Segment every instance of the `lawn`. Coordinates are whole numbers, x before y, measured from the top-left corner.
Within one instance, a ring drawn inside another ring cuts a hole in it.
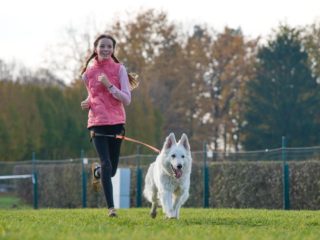
[[[161,211],[156,219],[151,219],[148,214],[149,209],[143,208],[139,209],[135,208],[129,209],[120,209],[118,218],[107,218],[106,209],[48,209],[32,210],[10,209],[0,210],[0,239],[78,239],[135,239],[139,240],[146,239],[164,240],[173,239],[181,239],[185,240],[190,239],[247,239],[251,240],[258,239],[288,239],[292,240],[297,239],[311,239],[318,240],[320,235],[320,211],[293,211],[271,210],[237,209],[207,209],[183,208],[181,211],[181,217],[179,220],[165,219]]]
[[[24,208],[30,208],[33,206],[29,206],[21,201],[21,200],[13,195],[3,194],[1,194],[0,197],[0,209],[20,208],[26,209]]]

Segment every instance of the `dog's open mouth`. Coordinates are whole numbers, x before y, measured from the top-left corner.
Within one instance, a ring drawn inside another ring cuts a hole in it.
[[[179,179],[182,175],[182,170],[178,168],[179,169],[174,168],[171,164],[171,167],[173,171],[175,178]]]

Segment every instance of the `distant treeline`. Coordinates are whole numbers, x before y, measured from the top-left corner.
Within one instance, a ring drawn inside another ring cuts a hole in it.
[[[282,135],[288,139],[288,146],[305,146],[320,145],[320,93],[319,89],[320,69],[320,24],[317,23],[299,28],[281,25],[263,45],[258,38],[252,39],[244,35],[240,29],[225,28],[222,32],[213,32],[209,27],[195,25],[192,33],[185,34],[175,23],[169,23],[166,13],[146,10],[127,22],[115,22],[108,30],[118,41],[116,53],[128,70],[139,73],[140,87],[133,91],[132,102],[127,108],[127,135],[161,148],[165,136],[171,131],[180,137],[183,132],[189,136],[192,150],[201,150],[205,141],[214,150],[253,150],[280,147]],[[32,152],[36,153],[37,158],[48,159],[79,157],[81,149],[88,155],[95,155],[86,130],[87,112],[80,109],[80,102],[87,96],[85,88],[76,73],[73,82],[68,87],[48,69],[40,70],[33,75],[22,73],[17,78],[13,78],[8,65],[0,60],[0,160],[9,161],[30,159]],[[137,150],[137,145],[125,142],[122,154],[134,154]],[[78,69],[85,59],[78,59]],[[89,46],[93,45],[85,38],[83,41]],[[144,152],[149,152],[144,148],[140,149]],[[82,49],[77,46],[72,47],[76,49]]]

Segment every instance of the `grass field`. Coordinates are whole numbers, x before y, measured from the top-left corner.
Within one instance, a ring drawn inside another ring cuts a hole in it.
[[[149,210],[145,208],[139,209],[132,208],[130,209],[119,209],[119,218],[109,218],[106,214],[106,209],[57,209],[23,210],[19,209],[15,210],[0,210],[0,239],[78,239],[135,239],[139,240],[148,239],[162,240],[173,239],[181,239],[185,240],[192,239],[244,239],[248,240],[261,239],[288,239],[292,240],[299,239],[320,239],[320,211],[284,211],[241,209],[201,209],[183,208],[181,211],[181,216],[179,220],[165,220],[161,211],[156,219],[151,219],[148,214]]]
[[[20,208],[32,208],[32,206],[29,206],[24,203],[18,198],[13,195],[0,195],[0,209]]]

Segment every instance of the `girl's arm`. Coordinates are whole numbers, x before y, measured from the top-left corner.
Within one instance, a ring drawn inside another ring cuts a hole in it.
[[[129,105],[131,101],[131,98],[130,85],[126,69],[122,64],[120,67],[119,75],[120,81],[120,89],[113,85],[111,88],[108,88],[109,92],[117,99],[123,103],[125,105]]]

